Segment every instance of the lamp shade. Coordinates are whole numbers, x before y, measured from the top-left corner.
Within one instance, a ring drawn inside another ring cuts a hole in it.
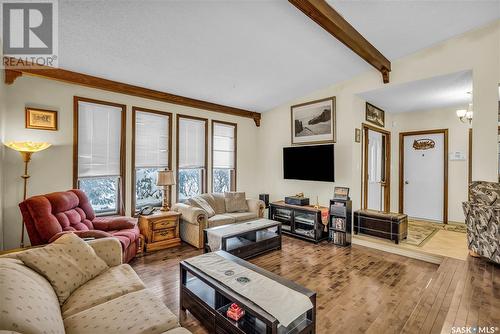
[[[160,170],[162,171],[158,171],[157,177],[157,181],[156,185],[159,186],[167,186],[174,185],[175,183],[175,181],[173,171],[169,170]]]
[[[50,147],[52,145],[51,144],[44,142],[37,142],[25,141],[23,142],[8,142],[4,143],[4,145],[10,148],[19,152],[24,152],[33,153],[41,151],[46,149]]]

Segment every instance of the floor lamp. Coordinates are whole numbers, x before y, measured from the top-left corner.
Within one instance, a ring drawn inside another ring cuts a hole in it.
[[[30,176],[28,173],[28,163],[30,162],[32,154],[49,148],[51,144],[44,142],[35,142],[28,141],[24,142],[8,142],[4,143],[4,145],[20,153],[24,162],[24,173],[21,177],[24,181],[23,201],[26,200],[27,194],[27,183]],[[20,247],[23,248],[24,246],[24,222],[22,222],[22,227]]]

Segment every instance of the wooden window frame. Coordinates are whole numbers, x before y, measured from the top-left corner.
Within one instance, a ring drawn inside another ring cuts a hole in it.
[[[214,165],[213,161],[214,153],[214,128],[215,124],[220,124],[232,126],[234,127],[234,171],[233,180],[230,185],[230,191],[237,191],[237,123],[215,120],[211,120],[211,134],[212,138],[211,147],[211,162],[212,160],[211,169],[211,191],[214,191],[213,186],[214,188],[213,177]]]
[[[136,209],[136,195],[135,193],[136,189],[135,185],[136,179],[135,171],[136,167],[135,164],[136,142],[136,118],[137,112],[141,112],[154,114],[168,117],[168,160],[167,168],[172,171],[172,120],[173,114],[169,112],[133,106],[132,109],[132,148],[131,155],[132,153],[131,162],[131,215],[134,216],[139,212]],[[170,187],[169,192],[169,207],[172,203],[172,187]]]
[[[208,130],[208,126],[209,120],[206,118],[199,117],[181,114],[177,114],[176,117],[176,199],[179,203],[179,147],[180,149],[179,140],[179,127],[180,119],[182,118],[196,120],[205,122],[205,159],[204,163],[205,163],[204,169],[205,173],[202,176],[202,188],[201,193],[205,193],[207,191],[208,185],[207,179],[208,175],[208,141],[209,137]]]
[[[118,214],[122,216],[125,214],[126,186],[125,177],[126,179],[126,105],[112,102],[88,98],[78,96],[74,96],[73,101],[73,188],[78,189],[78,146],[79,124],[79,117],[78,102],[85,102],[110,106],[116,107],[121,109],[120,158],[120,179],[119,183],[120,187],[117,198],[117,213],[102,214],[99,216],[110,216]]]

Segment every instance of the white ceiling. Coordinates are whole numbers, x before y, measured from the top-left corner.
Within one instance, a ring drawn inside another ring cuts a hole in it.
[[[225,1],[92,1],[59,0],[59,66],[63,68],[172,93],[261,112],[314,91],[347,79],[366,70],[375,70],[285,0]],[[489,22],[500,17],[500,1],[377,1],[365,2],[347,1],[333,1],[332,5],[338,10],[376,47],[392,60]]]
[[[368,102],[388,112],[395,112],[393,113],[419,111],[461,106],[466,105],[472,101],[472,71],[463,71],[447,75],[434,77],[402,84],[390,86],[358,94]]]

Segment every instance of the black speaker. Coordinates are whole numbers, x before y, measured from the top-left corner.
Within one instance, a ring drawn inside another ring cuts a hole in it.
[[[260,194],[259,197],[260,200],[264,201],[266,209],[267,208],[269,207],[269,194]]]

